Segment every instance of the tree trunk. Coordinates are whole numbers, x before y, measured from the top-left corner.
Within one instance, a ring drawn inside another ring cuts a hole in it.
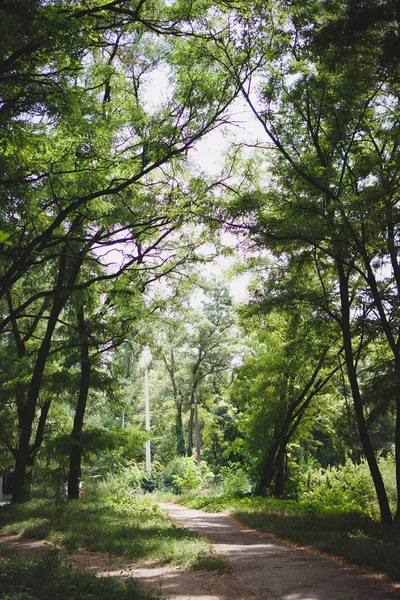
[[[397,500],[397,504],[395,518],[396,527],[400,526],[400,388],[399,384],[400,380],[400,360],[398,359],[395,364],[396,384],[396,411],[395,434],[395,460],[396,480]]]
[[[28,391],[26,402],[19,408],[19,420],[20,432],[18,446],[15,455],[15,462],[12,499],[12,503],[21,503],[26,500],[27,486],[27,469],[30,465],[31,457],[30,442],[44,370],[50,352],[52,337],[60,314],[65,304],[67,297],[63,289],[66,282],[68,287],[75,282],[82,264],[83,256],[79,256],[70,266],[70,274],[67,280],[68,265],[70,252],[67,243],[61,253],[56,284],[54,290],[54,296],[44,337],[38,351]],[[70,230],[79,225],[80,217],[77,217],[76,221]]]
[[[275,473],[276,471],[275,482],[274,495],[276,498],[280,498],[283,496],[286,480],[285,465],[286,451],[287,445],[285,442],[280,445],[275,461]]]
[[[23,503],[27,498],[27,486],[29,482],[27,479],[27,468],[32,467],[30,442],[32,431],[42,380],[43,373],[50,350],[52,336],[60,313],[64,303],[60,295],[57,294],[54,300],[45,335],[41,345],[39,349],[31,380],[25,405],[20,409],[20,433],[18,447],[16,451],[16,457],[13,481],[12,503]]]
[[[195,390],[193,395],[194,405],[194,412],[195,422],[196,444],[196,459],[197,465],[200,465],[201,460],[200,445],[200,432],[198,414],[198,409],[197,394]]]
[[[269,450],[264,459],[263,462],[259,479],[256,489],[256,494],[263,495],[271,488],[275,472],[274,468],[276,455],[279,447],[279,438],[280,432],[276,425]]]
[[[364,414],[363,402],[359,388],[352,344],[352,339],[350,323],[350,306],[348,284],[348,277],[345,273],[343,262],[339,256],[336,261],[338,270],[340,291],[341,307],[341,324],[347,372],[351,390],[361,444],[370,470],[376,492],[380,510],[381,522],[389,524],[393,523],[388,500],[384,484],[372,446]]]
[[[78,327],[80,343],[80,364],[81,370],[80,387],[71,437],[72,445],[70,455],[70,461],[68,483],[68,500],[79,499],[79,487],[81,475],[81,469],[82,447],[81,441],[84,418],[89,390],[91,370],[88,336],[84,314],[82,305],[78,311]]]

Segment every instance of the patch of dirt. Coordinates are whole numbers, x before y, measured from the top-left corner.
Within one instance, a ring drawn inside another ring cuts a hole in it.
[[[2,549],[12,549],[18,551],[31,553],[40,551],[42,549],[46,546],[46,542],[42,540],[30,540],[22,538],[17,535],[6,535],[0,533],[0,555]]]

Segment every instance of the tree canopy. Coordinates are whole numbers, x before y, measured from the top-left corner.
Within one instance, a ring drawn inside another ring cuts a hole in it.
[[[56,1],[23,0],[0,5],[0,298],[1,466],[13,470],[13,503],[26,501],[36,471],[52,448],[63,448],[70,462],[60,461],[60,477],[68,476],[70,499],[78,497],[82,466],[90,452],[90,430],[101,432],[98,447],[113,447],[119,427],[128,428],[139,446],[143,427],[141,351],[148,345],[154,354],[149,376],[159,411],[154,423],[153,442],[159,460],[196,453],[217,471],[244,462],[260,494],[295,495],[290,465],[323,459],[317,448],[326,432],[335,439],[325,457],[332,464],[364,455],[371,473],[383,522],[400,519],[400,484],[399,189],[399,13],[395,2],[260,2],[129,0]],[[218,176],[195,163],[198,141],[213,145],[218,127],[227,136],[227,150]],[[232,300],[224,266],[234,255],[251,280],[247,301],[239,309]],[[391,506],[377,452],[388,452],[395,447],[398,506]],[[138,446],[132,445],[132,461],[140,462]]]

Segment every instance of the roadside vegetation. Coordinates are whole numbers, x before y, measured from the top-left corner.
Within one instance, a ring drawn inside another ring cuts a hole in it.
[[[198,535],[176,525],[162,514],[155,500],[148,494],[130,494],[120,490],[118,494],[110,479],[106,485],[94,486],[80,502],[69,502],[60,496],[57,500],[35,499],[21,505],[6,505],[0,511],[0,529],[3,534],[18,535],[23,539],[46,540],[49,545],[36,556],[28,556],[15,552],[2,552],[0,556],[0,575],[2,600],[51,600],[56,597],[62,600],[73,597],[88,599],[151,600],[154,596],[142,591],[134,581],[123,584],[76,571],[68,567],[68,556],[79,550],[107,553],[110,566],[120,562],[150,560],[197,570],[209,570],[225,573],[230,572],[230,563],[224,558],[214,553],[210,544]]]
[[[22,505],[7,505],[0,512],[0,526],[3,533],[11,535],[19,534],[22,538],[45,540],[66,552],[70,553],[82,548],[96,552],[101,552],[131,560],[156,560],[164,563],[191,566],[199,559],[211,553],[212,549],[208,543],[196,534],[177,526],[162,514],[155,501],[148,495],[121,494],[117,497],[90,498],[90,493],[83,500],[73,503],[62,501],[56,503],[52,500],[36,499]]]
[[[132,579],[124,585],[110,577],[99,578],[93,575],[72,569],[65,565],[59,552],[53,548],[48,548],[36,556],[28,556],[20,553],[10,552],[0,557],[0,576],[2,600],[54,600],[69,600],[73,598],[80,598],[80,600],[117,600],[158,600],[156,596],[142,591]]]

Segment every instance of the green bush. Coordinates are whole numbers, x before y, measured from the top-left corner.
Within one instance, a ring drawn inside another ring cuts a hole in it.
[[[249,475],[243,467],[235,463],[230,463],[226,466],[221,467],[220,472],[221,490],[223,495],[232,498],[239,497],[244,497],[252,493],[253,489],[253,485]]]
[[[212,480],[214,476],[203,461],[198,467],[193,457],[181,457],[174,460],[170,463],[156,475],[156,484],[158,488],[164,491],[180,494],[192,491],[209,484]]]
[[[391,450],[386,457],[381,456],[378,461],[380,470],[381,471],[385,486],[389,501],[393,508],[395,508],[397,503],[396,471],[395,458],[395,449],[394,444]]]
[[[299,499],[303,501],[318,502],[331,506],[344,507],[350,511],[361,511],[369,514],[373,512],[373,504],[376,497],[373,484],[367,463],[364,459],[359,463],[353,463],[349,458],[343,466],[331,466],[326,468],[308,469],[306,473],[302,476],[300,483],[300,488]]]

